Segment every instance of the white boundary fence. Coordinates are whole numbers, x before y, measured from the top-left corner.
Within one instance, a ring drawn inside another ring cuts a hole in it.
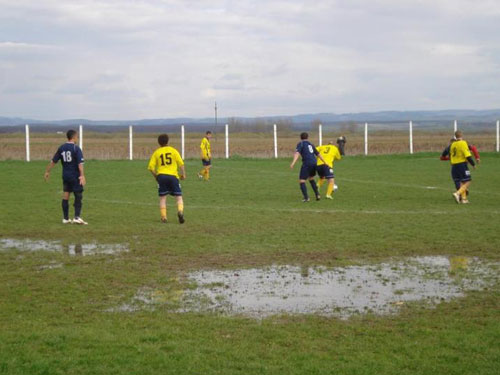
[[[181,125],[181,156],[183,160],[185,157],[185,129],[184,125]]]
[[[79,145],[80,149],[84,150],[83,149],[83,126],[81,125],[79,125]]]
[[[500,120],[497,120],[496,127],[496,152],[500,152]]]
[[[277,136],[277,125],[275,124],[273,125],[274,143],[274,157],[277,158],[278,158],[278,153]]]
[[[410,154],[413,154],[413,124],[411,120],[409,123],[409,150]]]
[[[27,123],[25,126],[25,133],[26,151],[26,161],[29,162],[30,160],[30,137],[29,126]]]
[[[227,124],[225,124],[225,158],[228,159],[229,157],[229,125]]]
[[[129,126],[129,160],[133,160],[133,127],[131,126]]]
[[[364,134],[364,154],[367,155],[368,155],[368,123],[365,123]]]
[[[25,126],[25,135],[26,161],[30,162],[30,129],[28,123]],[[273,123],[273,132],[274,158],[278,158],[278,142],[277,125]],[[227,160],[230,156],[229,147],[229,125],[225,123],[225,157]],[[133,160],[133,126],[129,126],[129,160]],[[414,154],[413,143],[413,122],[409,120],[409,153]],[[500,120],[496,120],[496,146],[495,148],[496,152],[500,152]],[[368,130],[369,124],[365,121],[364,132],[364,155],[368,155]],[[185,126],[181,124],[181,155],[183,159],[185,156]],[[83,126],[79,124],[79,146],[83,151]],[[322,124],[318,124],[318,137],[319,145],[322,145]],[[453,125],[454,132],[457,130],[457,120],[454,120]]]

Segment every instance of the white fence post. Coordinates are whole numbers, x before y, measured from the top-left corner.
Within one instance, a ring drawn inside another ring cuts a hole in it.
[[[29,126],[27,123],[25,126],[25,130],[26,148],[26,161],[29,162],[30,162],[30,141]]]
[[[129,127],[129,160],[133,160],[133,127],[131,124]]]
[[[275,124],[273,125],[274,137],[274,155],[275,159],[278,158],[277,138],[277,125]]]
[[[411,120],[409,123],[409,142],[410,154],[413,154],[413,125]]]
[[[457,120],[454,120],[454,132],[458,131],[457,130]]]
[[[364,154],[367,155],[368,155],[368,124],[366,121],[365,125],[364,144]]]
[[[500,152],[500,120],[497,120],[496,125],[496,152]]]
[[[229,135],[228,124],[226,124],[225,127],[225,156],[227,160],[229,157]]]
[[[319,137],[319,146],[323,145],[322,144],[322,124],[320,124],[318,125]]]
[[[181,125],[181,156],[183,160],[185,157],[185,129],[184,125]]]
[[[83,126],[81,125],[79,125],[79,145],[80,149],[84,150],[83,149]]]

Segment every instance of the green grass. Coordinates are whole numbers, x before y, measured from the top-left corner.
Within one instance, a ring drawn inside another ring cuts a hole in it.
[[[335,166],[339,189],[333,201],[302,203],[297,181],[298,166],[290,172],[288,160],[253,160],[249,159],[215,160],[210,183],[200,182],[196,177],[199,161],[187,161],[188,179],[182,183],[187,224],[176,223],[174,201],[169,197],[169,224],[160,224],[155,184],[143,161],[89,161],[85,164],[88,184],[85,192],[83,216],[90,226],[63,226],[60,222],[60,167],[56,167],[48,184],[42,180],[45,163],[0,162],[0,237],[58,240],[65,244],[94,242],[129,244],[131,251],[114,256],[75,257],[60,253],[0,251],[0,374],[435,374],[496,374],[500,365],[500,308],[498,288],[470,293],[464,298],[440,304],[433,310],[415,303],[393,316],[362,315],[346,321],[316,316],[278,316],[261,320],[205,314],[175,314],[164,308],[133,313],[112,313],[104,311],[129,301],[140,287],[175,289],[188,271],[203,268],[249,267],[272,264],[323,265],[332,266],[383,261],[390,258],[418,255],[449,255],[472,256],[499,262],[500,234],[500,154],[482,153],[482,165],[474,172],[469,205],[456,205],[450,196],[453,189],[448,163],[442,162],[433,154],[363,157],[349,157]],[[51,262],[63,264],[61,268],[39,270]]]

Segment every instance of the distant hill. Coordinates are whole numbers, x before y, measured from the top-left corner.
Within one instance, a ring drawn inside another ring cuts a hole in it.
[[[456,120],[463,122],[476,122],[481,123],[492,122],[500,119],[500,108],[491,110],[450,110],[428,111],[391,111],[369,112],[336,114],[332,113],[303,114],[283,116],[248,117],[226,118],[219,118],[217,123],[222,124],[237,120],[244,123],[257,122],[271,123],[277,121],[287,121],[295,126],[306,125],[319,120],[326,125],[353,122],[392,123],[412,121],[419,122],[446,122]],[[126,120],[100,120],[74,119],[47,121],[20,118],[0,117],[0,126],[17,126],[25,124],[47,126],[72,126],[83,125],[95,127],[102,126],[170,126],[183,124],[193,126],[213,125],[214,118],[178,118],[156,119]]]

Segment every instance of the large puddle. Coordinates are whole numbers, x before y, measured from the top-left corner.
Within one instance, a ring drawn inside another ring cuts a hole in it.
[[[51,252],[57,252],[67,254],[73,256],[85,256],[102,254],[105,255],[111,255],[123,252],[128,252],[129,248],[127,244],[107,244],[93,243],[79,244],[64,244],[59,241],[49,241],[41,240],[4,238],[0,240],[0,251],[14,250],[32,252],[40,251]]]
[[[402,261],[372,265],[328,268],[324,267],[273,266],[258,269],[214,270],[194,272],[187,275],[188,283],[194,287],[175,292],[146,288],[141,288],[129,303],[110,311],[132,311],[170,306],[170,310],[178,312],[211,312],[229,315],[241,315],[258,318],[279,314],[314,314],[347,318],[354,314],[372,313],[377,314],[387,314],[396,313],[403,305],[413,302],[419,302],[432,305],[464,296],[467,291],[480,290],[495,285],[498,281],[498,263],[487,263],[475,258],[434,256],[410,258]]]

